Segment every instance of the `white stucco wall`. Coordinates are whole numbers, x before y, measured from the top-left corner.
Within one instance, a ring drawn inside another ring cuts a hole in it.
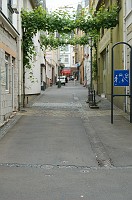
[[[84,59],[85,57],[84,64],[84,80],[88,81],[87,82],[87,85],[90,85],[90,76],[91,72],[90,65],[91,61],[90,63],[90,50],[87,44],[86,46],[85,44],[84,49]]]
[[[65,47],[62,47],[62,50],[60,47],[60,52],[61,64],[62,62],[65,66],[66,69],[66,67],[69,68],[71,67],[71,62],[72,64],[71,59],[71,54],[72,50],[71,52],[72,48],[71,50],[71,45],[68,45],[68,50],[69,51],[65,50]],[[68,58],[68,62],[65,62],[65,56],[69,57]],[[63,49],[64,48],[64,51]]]
[[[42,57],[41,59],[42,53],[41,55],[40,45],[38,41],[39,37],[39,33],[37,33],[34,37],[33,39],[36,52],[36,56],[34,56],[33,61],[32,63],[31,61],[33,75],[33,79],[30,79],[29,76],[29,70],[26,70],[27,73],[26,74],[25,87],[26,85],[25,92],[27,94],[36,94],[40,93],[41,89],[41,79],[40,81],[41,73],[41,63]]]
[[[40,33],[37,33],[35,37],[33,38],[36,54],[36,56],[34,56],[31,62],[32,68],[33,77],[30,80],[30,76],[29,71],[31,70],[26,70],[25,83],[26,88],[25,89],[25,93],[26,95],[31,94],[37,94],[41,92],[41,64],[46,62],[44,60],[44,55],[41,49],[40,48],[40,43],[38,42],[40,37]],[[31,4],[30,1],[26,1],[28,2],[24,2],[24,4],[23,4],[25,8],[26,9],[31,10],[33,9]]]

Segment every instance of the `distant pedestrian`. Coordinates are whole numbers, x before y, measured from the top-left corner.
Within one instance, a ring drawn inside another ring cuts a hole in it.
[[[76,78],[74,78],[74,85],[76,85]]]
[[[67,75],[65,79],[66,83],[68,83]]]
[[[83,87],[86,87],[87,85],[86,75],[84,79]]]
[[[52,86],[52,80],[50,78],[50,86]]]

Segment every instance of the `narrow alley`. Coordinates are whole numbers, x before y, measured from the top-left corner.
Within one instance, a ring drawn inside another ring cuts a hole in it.
[[[114,124],[110,124],[110,103],[105,99],[96,98],[99,103],[99,109],[90,109],[87,103],[87,89],[77,82],[75,86],[73,81],[69,81],[66,85],[59,88],[55,85],[47,89],[40,95],[28,104],[26,108],[22,110],[3,127],[0,130],[0,200],[77,200],[83,199],[88,200],[131,200],[132,196],[131,186],[132,184],[132,124],[129,123],[128,116],[118,109],[114,107]]]

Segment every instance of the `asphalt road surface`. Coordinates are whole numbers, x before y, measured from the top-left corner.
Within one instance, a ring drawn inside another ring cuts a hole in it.
[[[1,137],[0,144],[0,200],[88,200],[132,200],[132,161],[131,146],[132,142],[129,143],[132,134],[132,127],[127,120],[125,120],[119,112],[115,118],[117,124],[112,126],[109,122],[109,109],[101,110],[101,108],[96,111],[91,110],[86,102],[87,98],[87,89],[82,87],[78,82],[75,86],[72,81],[65,86],[58,88],[55,86],[50,87],[32,102],[32,106],[29,105],[12,119],[18,118],[17,122],[12,126],[8,125],[6,133]],[[123,132],[121,132],[120,142],[116,134],[119,136],[119,124],[122,124],[122,130],[125,123],[125,130],[128,138],[123,137]],[[127,149],[126,150],[123,141],[126,142]],[[119,142],[122,145],[123,149],[119,146]]]

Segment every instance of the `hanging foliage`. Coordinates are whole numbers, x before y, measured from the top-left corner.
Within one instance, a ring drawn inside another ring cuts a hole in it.
[[[94,14],[89,14],[87,10],[83,9],[82,11],[78,13],[73,13],[71,16],[68,12],[61,10],[55,11],[51,13],[50,13],[45,10],[41,7],[41,6],[31,11],[27,11],[23,10],[21,14],[22,18],[23,38],[23,49],[24,65],[25,67],[30,69],[31,67],[31,61],[35,52],[33,40],[34,35],[39,31],[44,31],[41,35],[41,47],[49,48],[56,48],[63,45],[68,44],[74,45],[78,44],[83,45],[88,44],[88,38],[89,36],[93,36],[96,38],[98,34],[101,27],[103,28],[107,28],[108,29],[116,26],[118,22],[117,18],[118,14],[118,9],[115,5],[109,9],[109,11],[102,6],[99,11]],[[73,33],[75,29],[83,30],[84,34],[82,37],[78,38]],[[57,38],[55,33],[59,33],[59,38],[58,36]],[[46,34],[44,34],[45,31]]]

